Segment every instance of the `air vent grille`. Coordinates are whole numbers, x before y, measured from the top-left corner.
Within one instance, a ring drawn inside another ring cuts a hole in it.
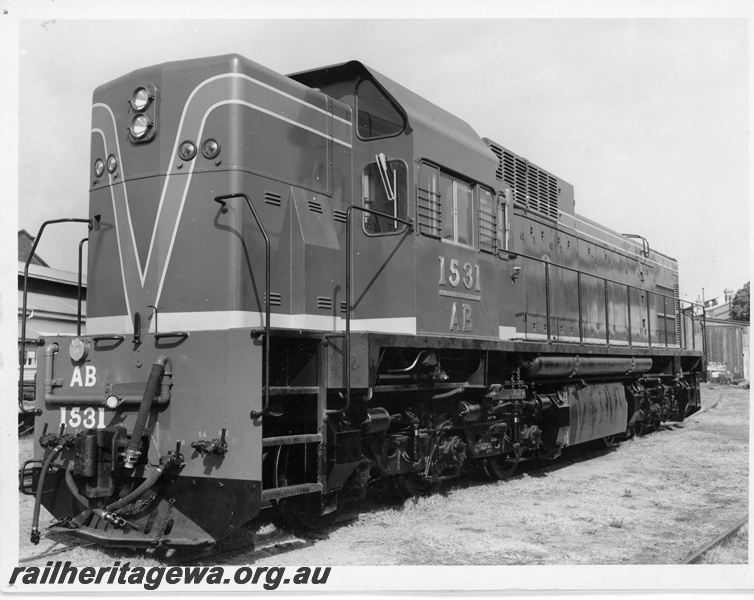
[[[308,200],[307,203],[309,210],[316,213],[321,214],[323,213],[323,208],[321,203],[314,200]]]
[[[497,221],[496,214],[491,212],[489,207],[480,207],[478,214],[479,230],[479,245],[481,250],[492,253],[495,253],[497,249]]]
[[[441,228],[441,211],[440,194],[418,186],[417,191],[417,221],[419,229],[423,234],[440,238]]]
[[[347,213],[344,211],[337,210],[333,210],[333,217],[335,221],[345,223],[347,220]]]
[[[276,206],[281,206],[281,196],[278,194],[272,192],[266,191],[264,195],[264,199],[266,203]]]
[[[279,293],[271,292],[270,295],[270,305],[273,306],[281,306],[282,302],[282,295]],[[265,303],[266,301],[266,293],[265,295]]]
[[[317,297],[317,307],[320,309],[331,310],[333,306],[333,301],[331,297]]]
[[[558,183],[555,177],[533,165],[527,160],[514,154],[491,141],[487,140],[488,145],[498,159],[498,167],[496,171],[496,179],[510,185],[515,203],[531,211],[554,220],[558,220]]]

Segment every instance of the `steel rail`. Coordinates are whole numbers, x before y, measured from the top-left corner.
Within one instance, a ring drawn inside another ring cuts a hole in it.
[[[748,521],[748,514],[711,541],[698,548],[684,559],[683,564],[695,564],[699,562],[708,551],[722,544],[735,535]]]
[[[71,551],[80,548],[85,547],[89,547],[98,543],[96,542],[90,542],[86,543],[70,546],[49,551],[35,555],[19,558],[18,561],[20,563],[28,562],[45,558],[54,555]]]

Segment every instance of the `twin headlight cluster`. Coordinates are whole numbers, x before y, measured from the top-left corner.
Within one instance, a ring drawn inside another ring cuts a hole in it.
[[[128,135],[131,142],[137,144],[148,142],[154,138],[156,131],[156,113],[155,108],[156,88],[151,84],[139,87],[134,90],[129,100],[130,109],[133,114],[128,129]],[[114,174],[118,167],[118,161],[115,155],[110,154],[105,162],[99,158],[94,161],[94,173],[97,178],[101,178],[107,168],[109,174]],[[178,148],[178,154],[182,161],[191,161],[197,154],[197,144],[190,140],[184,140]],[[220,153],[220,144],[214,139],[208,138],[201,145],[201,153],[207,160],[215,159]]]
[[[155,128],[155,119],[154,102],[156,95],[156,90],[153,85],[149,84],[148,85],[139,87],[133,92],[129,100],[130,107],[134,115],[131,120],[128,130],[131,141],[138,143],[144,142],[149,140],[154,136]]]

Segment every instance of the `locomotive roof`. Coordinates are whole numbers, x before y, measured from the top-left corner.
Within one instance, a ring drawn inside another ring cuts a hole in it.
[[[493,186],[497,161],[496,157],[472,127],[466,122],[357,60],[344,63],[288,75],[294,80],[310,87],[319,88],[331,96],[339,83],[369,79],[374,81],[388,97],[400,107],[407,117],[408,129],[414,138],[414,154],[416,158],[425,158],[483,183]],[[336,97],[341,100],[354,106],[353,97]]]

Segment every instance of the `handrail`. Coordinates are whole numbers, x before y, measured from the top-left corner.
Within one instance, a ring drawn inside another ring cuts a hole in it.
[[[352,211],[356,210],[380,217],[384,217],[408,226],[407,232],[413,231],[414,225],[412,219],[403,219],[393,215],[356,205],[350,205],[346,211],[346,320],[345,343],[346,365],[345,364],[346,403],[345,407],[334,412],[344,412],[349,409],[351,401],[351,378],[350,374],[351,354],[351,308],[352,248],[352,244],[351,219]]]
[[[270,288],[271,275],[270,241],[265,229],[248,195],[239,192],[215,197],[214,201],[221,204],[221,213],[227,213],[228,209],[226,201],[238,197],[244,198],[261,232],[265,242],[265,322],[264,329],[265,341],[263,353],[264,367],[264,398],[262,411],[258,411],[252,410],[250,414],[252,419],[255,419],[266,414],[269,407],[269,394],[270,380],[269,376],[270,366],[271,297]]]
[[[706,323],[706,313],[703,317],[693,312],[693,309],[696,304],[690,301],[690,306],[686,308],[681,308],[681,312],[684,317],[688,317],[691,323],[691,330],[692,350],[695,350],[695,341],[696,333],[694,327],[694,320],[696,319],[699,323],[702,336],[702,341],[703,345],[702,352],[706,355],[706,350],[704,347]]]
[[[665,347],[669,345],[667,334],[667,319],[666,315],[667,299],[671,300],[674,306],[679,302],[679,312],[685,310],[680,304],[687,303],[693,307],[694,303],[662,292],[650,290],[608,278],[595,275],[576,268],[554,263],[547,259],[529,255],[518,251],[501,249],[497,252],[498,257],[505,255],[509,258],[515,259],[519,257],[545,264],[546,307],[547,339],[550,340],[550,309],[549,305],[550,267],[556,267],[577,274],[577,288],[579,308],[579,333],[580,343],[583,343],[583,320],[581,304],[581,276],[586,275],[604,282],[605,287],[606,313],[606,329],[608,321],[607,283],[612,283],[626,288],[627,292],[628,321],[629,333],[629,346],[633,345],[630,335],[631,329],[631,310],[630,291],[633,289],[646,294],[647,300],[646,304],[647,310],[647,338],[649,347],[652,347],[651,326],[651,315],[650,296],[663,297],[663,311],[665,339]],[[606,330],[606,341],[609,345],[609,330]]]
[[[650,250],[649,243],[647,239],[640,235],[636,234],[628,234],[624,233],[620,235],[622,235],[625,237],[635,239],[640,239],[642,242],[642,246],[641,255],[645,257],[645,258],[649,258]]]
[[[507,254],[509,258],[521,257],[542,263],[546,263],[552,266],[576,273],[586,275],[611,283],[632,288],[640,291],[649,292],[658,296],[663,296],[671,299],[675,301],[685,302],[693,305],[693,302],[676,297],[671,295],[656,291],[650,291],[646,289],[605,277],[601,277],[588,272],[579,270],[579,269],[556,263],[520,252],[511,250],[498,250],[498,256]]]
[[[22,298],[21,347],[19,354],[19,380],[18,401],[19,411],[23,414],[34,414],[35,416],[42,413],[39,409],[26,410],[23,404],[23,389],[24,381],[26,345],[33,341],[27,340],[26,331],[28,290],[28,273],[30,264],[35,254],[36,249],[46,227],[52,224],[75,222],[78,223],[87,223],[90,231],[94,228],[92,219],[74,218],[60,218],[46,221],[41,225],[25,263],[24,270],[23,291]],[[81,242],[79,248],[79,298],[81,293],[81,273],[82,269],[81,252]],[[80,306],[79,309],[79,324],[78,329],[80,333]]]
[[[77,297],[77,336],[81,336],[82,314],[82,278],[83,248],[83,244],[88,242],[88,236],[79,242],[78,259],[78,274]]]

